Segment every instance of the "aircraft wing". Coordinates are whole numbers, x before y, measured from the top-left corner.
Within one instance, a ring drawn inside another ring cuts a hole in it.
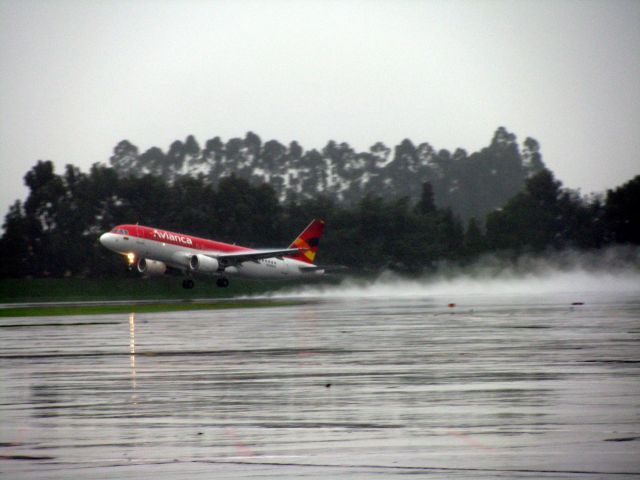
[[[294,248],[287,248],[289,249],[257,250],[244,252],[230,253],[205,253],[205,255],[215,258],[222,264],[231,265],[235,265],[249,261],[256,261],[269,258],[280,257],[287,255],[293,255],[305,250],[306,249]]]

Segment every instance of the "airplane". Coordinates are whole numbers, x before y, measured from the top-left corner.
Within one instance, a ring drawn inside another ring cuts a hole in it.
[[[186,289],[194,288],[193,274],[199,273],[217,276],[216,285],[225,288],[229,285],[229,277],[239,277],[259,279],[285,279],[324,274],[324,270],[313,263],[317,252],[319,241],[325,226],[324,220],[314,219],[292,243],[288,248],[280,249],[258,250],[193,236],[135,224],[127,224],[119,225],[100,236],[100,242],[104,247],[127,257],[129,268],[149,276],[163,276],[169,269],[177,269],[187,276],[181,285]]]

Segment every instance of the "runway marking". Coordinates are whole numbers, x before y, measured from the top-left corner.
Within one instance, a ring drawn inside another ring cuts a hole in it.
[[[464,443],[472,447],[473,448],[496,454],[498,451],[491,447],[485,445],[478,441],[474,439],[470,436],[464,433],[459,431],[449,430],[447,433],[450,435],[455,437],[459,439]]]
[[[251,457],[255,456],[254,452],[244,443],[242,441],[239,437],[235,428],[231,427],[227,427],[224,431],[228,438],[229,436],[232,442],[233,442],[235,447],[241,455],[243,457]]]

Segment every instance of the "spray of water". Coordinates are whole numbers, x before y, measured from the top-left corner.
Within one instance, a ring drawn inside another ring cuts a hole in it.
[[[594,253],[582,253],[570,251],[543,256],[523,256],[514,261],[507,261],[494,257],[485,257],[470,267],[443,269],[437,273],[417,278],[408,278],[389,272],[385,272],[373,279],[365,280],[347,277],[337,285],[321,285],[313,284],[278,292],[277,297],[368,298],[415,298],[439,296],[482,295],[517,295],[582,294],[616,294],[635,295],[640,301],[640,249],[617,247]]]

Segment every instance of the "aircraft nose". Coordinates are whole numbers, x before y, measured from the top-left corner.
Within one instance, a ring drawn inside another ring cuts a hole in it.
[[[109,239],[110,235],[109,233],[105,233],[101,235],[99,239],[100,242],[103,246],[108,247]]]

